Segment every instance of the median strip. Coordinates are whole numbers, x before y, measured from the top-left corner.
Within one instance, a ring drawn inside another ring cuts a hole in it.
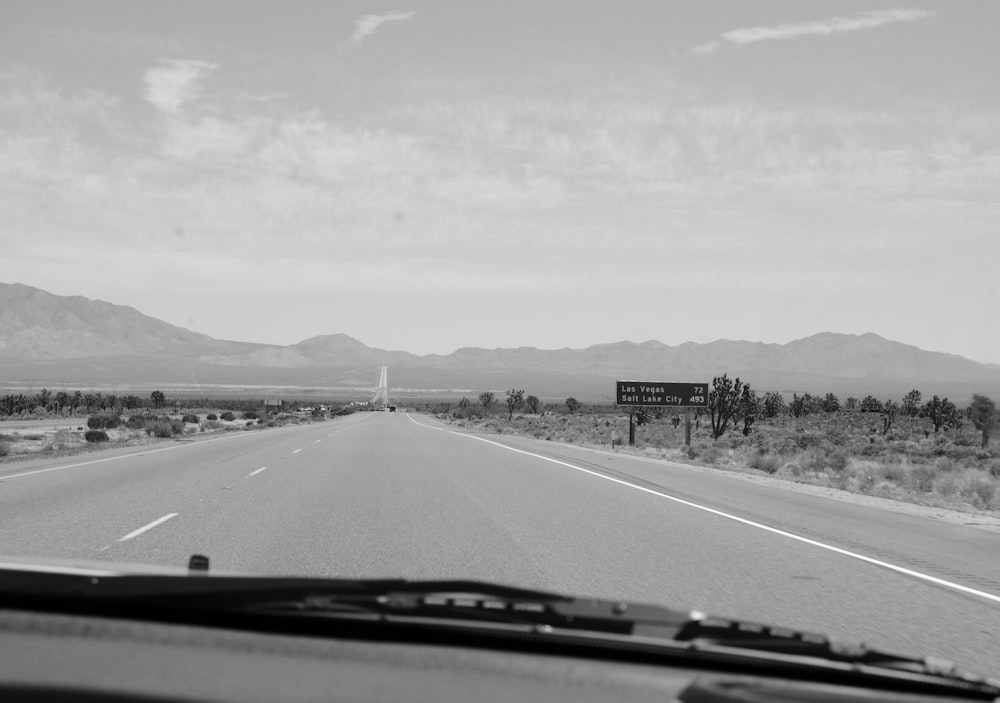
[[[105,457],[93,460],[60,466],[33,470],[8,475],[0,476],[0,482],[12,479],[58,471],[125,459],[195,446],[215,442],[230,440],[235,438],[255,436],[251,433],[239,433],[221,437],[194,441],[189,443],[181,444],[160,448],[143,450],[111,457]]]
[[[130,533],[118,539],[119,542],[123,542],[138,536],[167,521],[178,515],[178,513],[172,513],[164,516]]]

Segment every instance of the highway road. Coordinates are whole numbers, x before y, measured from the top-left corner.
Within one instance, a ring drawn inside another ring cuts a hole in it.
[[[331,421],[72,457],[0,464],[0,554],[184,565],[193,552],[209,555],[213,569],[259,573],[358,577],[473,578],[586,595],[653,602],[842,636],[894,651],[947,658],[981,673],[1000,675],[1000,529],[933,520],[808,494],[714,472],[520,438],[460,432],[421,414],[361,413]]]

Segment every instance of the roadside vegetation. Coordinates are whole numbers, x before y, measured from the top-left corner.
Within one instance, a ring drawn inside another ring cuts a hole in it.
[[[8,394],[0,396],[0,462],[49,455],[66,455],[115,447],[138,445],[169,439],[181,439],[207,433],[261,429],[322,420],[353,411],[339,406],[314,408],[293,401],[279,406],[265,404],[263,400],[234,398],[224,399],[168,399],[162,391],[156,390],[146,397],[95,392],[52,392],[45,389],[35,394]]]
[[[784,396],[776,392],[757,393],[747,383],[723,375],[714,379],[707,409],[694,412],[690,447],[684,444],[684,409],[651,407],[631,408],[636,422],[636,444],[629,447],[629,409],[606,404],[586,404],[569,397],[562,403],[543,403],[519,390],[508,391],[506,406],[491,392],[482,393],[478,402],[466,397],[455,403],[427,403],[422,409],[460,427],[617,451],[651,458],[757,474],[912,503],[970,511],[1000,511],[1000,447],[990,441],[1000,416],[992,399],[976,394],[960,407],[950,399],[934,396],[925,400],[917,389],[899,399],[839,398],[833,394]]]

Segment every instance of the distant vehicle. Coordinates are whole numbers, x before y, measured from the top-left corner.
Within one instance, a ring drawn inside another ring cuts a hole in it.
[[[389,406],[388,407],[388,411],[391,412],[396,412],[396,406],[392,405],[391,405]]]

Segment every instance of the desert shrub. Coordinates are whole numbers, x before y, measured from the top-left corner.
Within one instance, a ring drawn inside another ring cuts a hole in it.
[[[127,429],[144,429],[147,422],[147,417],[143,415],[132,415],[126,420],[125,425]]]
[[[53,436],[51,442],[52,449],[61,450],[78,443],[77,439],[73,435],[71,431],[67,429],[59,429]]]
[[[908,456],[919,456],[925,453],[917,442],[909,441],[894,441],[886,444],[886,452],[891,453],[900,454]],[[890,436],[885,439],[897,439]]]
[[[217,429],[223,426],[218,420],[208,419],[201,424],[201,430],[208,430]]]
[[[218,416],[214,413],[208,413],[206,417],[206,420],[210,421],[214,421],[218,420]]]
[[[876,477],[874,474],[866,472],[857,476],[857,490],[863,493],[871,493],[876,483]]]
[[[955,495],[959,490],[957,474],[949,472],[947,473],[939,474],[934,483],[934,490],[943,497],[949,498]]]
[[[849,464],[849,458],[843,450],[838,449],[829,453],[826,457],[826,462],[829,469],[838,474],[843,473],[847,468]]]
[[[723,450],[719,447],[713,444],[705,447],[699,452],[698,457],[702,462],[712,466],[723,457]]]
[[[184,423],[197,424],[199,423],[199,419],[197,415],[193,414],[184,414],[182,420]]]
[[[753,440],[749,437],[745,437],[741,434],[735,433],[719,439],[716,443],[720,448],[728,448],[738,450],[752,444]]]
[[[151,419],[146,422],[144,429],[147,435],[155,436],[159,438],[168,438],[172,437],[174,433],[171,422],[160,419]]]
[[[907,473],[902,465],[897,462],[884,463],[880,466],[879,471],[883,479],[892,483],[900,485],[906,480]]]
[[[248,420],[254,420],[259,418],[257,412],[251,411],[246,411],[242,413],[243,419]],[[316,415],[318,411],[314,411],[312,415]]]
[[[824,475],[825,482],[829,486],[841,490],[848,490],[851,483],[851,478],[845,473],[829,472]]]
[[[110,415],[93,415],[87,418],[87,426],[91,429],[113,429],[118,427],[121,423],[120,417],[112,414]]]
[[[909,474],[909,482],[913,489],[919,492],[930,493],[934,488],[934,484],[937,473],[934,466],[929,464],[917,464],[910,469]]]
[[[936,471],[940,473],[948,473],[955,470],[955,464],[950,458],[942,456],[936,459],[933,464]]]
[[[231,421],[235,420],[235,416],[233,412],[227,410],[221,414],[221,420],[227,421]]]
[[[796,459],[796,463],[803,471],[817,473],[825,473],[826,465],[824,453],[814,448],[801,453]]]
[[[0,457],[5,457],[9,455],[11,451],[11,448],[9,444],[5,442],[0,442]]]
[[[88,443],[96,443],[109,441],[109,437],[105,431],[97,429],[90,429],[85,432],[84,437]]]
[[[250,427],[254,425],[255,424],[253,420],[247,420],[245,423],[245,427]]]
[[[795,445],[798,449],[803,450],[821,446],[824,440],[824,435],[820,433],[812,433],[798,430],[794,438]]]
[[[170,425],[172,434],[183,434],[186,429],[186,423],[182,420],[170,420]]]
[[[859,449],[858,454],[864,457],[874,457],[880,455],[882,452],[882,448],[879,444],[873,443],[869,443],[864,445]]]
[[[773,474],[777,472],[781,465],[780,459],[776,456],[772,454],[768,454],[763,451],[757,451],[751,457],[748,463],[749,467],[754,469],[763,471],[769,474]]]
[[[956,461],[960,461],[975,459],[980,449],[974,445],[961,445],[956,442],[944,445],[945,451],[939,453],[945,455]],[[934,454],[939,454],[936,450]]]
[[[984,508],[989,508],[996,493],[996,482],[986,476],[980,475],[973,478],[963,487],[961,496],[977,507]]]

